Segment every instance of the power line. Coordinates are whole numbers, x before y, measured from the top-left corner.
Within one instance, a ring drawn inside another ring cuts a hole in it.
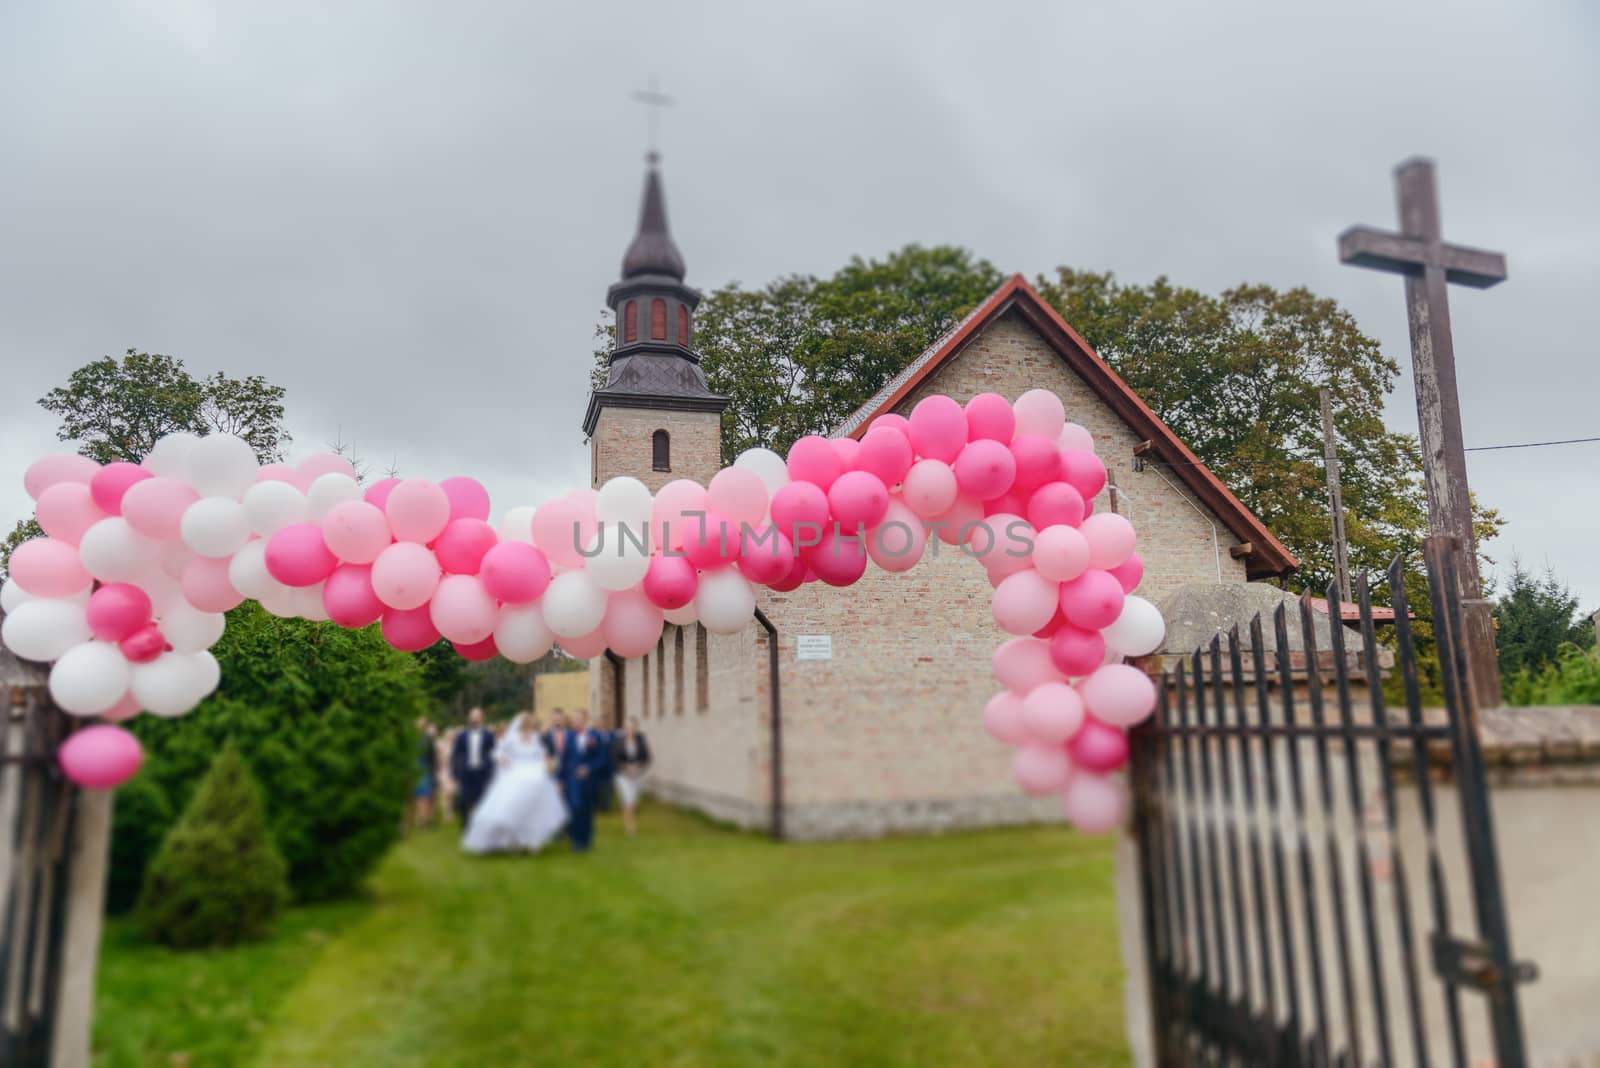
[[[1600,436],[1471,447],[1464,448],[1464,452],[1497,451],[1600,442]],[[1322,457],[1292,456],[1276,459],[1256,459],[1234,458],[1217,462],[1235,465],[1276,467],[1288,463],[1318,463]],[[1168,461],[1142,457],[1146,463],[1172,468],[1186,466],[1213,466],[1201,461]]]
[[[1471,452],[1480,451],[1491,451],[1552,446],[1574,444],[1600,442],[1600,437],[1586,437],[1536,442],[1473,447],[1467,448],[1463,451]]]

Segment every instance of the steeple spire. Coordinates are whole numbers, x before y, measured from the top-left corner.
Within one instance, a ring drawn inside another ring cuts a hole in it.
[[[685,262],[670,233],[658,164],[660,155],[652,150],[646,157],[648,167],[642,195],[638,231],[624,257],[621,276],[627,280],[642,275],[663,275],[681,283],[686,274]]]

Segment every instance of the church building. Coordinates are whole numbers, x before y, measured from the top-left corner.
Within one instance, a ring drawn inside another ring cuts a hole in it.
[[[993,650],[1005,637],[991,620],[989,585],[982,565],[955,549],[928,555],[906,574],[888,574],[873,566],[848,590],[813,582],[787,594],[758,587],[758,618],[741,633],[726,636],[669,624],[653,653],[632,662],[597,657],[591,664],[590,705],[600,723],[636,715],[650,737],[655,761],[649,786],[656,795],[727,822],[797,838],[847,837],[1055,819],[1057,800],[1028,798],[1013,784],[1009,751],[982,730],[981,709],[997,688],[989,669]],[[1271,579],[1295,568],[1296,560],[1019,274],[1008,280],[836,429],[835,436],[860,436],[879,413],[908,413],[922,397],[940,392],[963,402],[984,391],[1010,398],[1043,387],[1061,396],[1069,419],[1090,429],[1110,477],[1094,508],[1117,510],[1137,525],[1145,573],[1139,593],[1154,602],[1181,586]],[[694,346],[693,317],[700,294],[685,284],[686,264],[670,233],[658,165],[650,158],[638,230],[607,300],[617,319],[606,385],[592,393],[582,427],[591,444],[593,486],[623,474],[639,478],[653,491],[679,477],[707,483],[720,468],[720,416],[730,402],[709,389]]]

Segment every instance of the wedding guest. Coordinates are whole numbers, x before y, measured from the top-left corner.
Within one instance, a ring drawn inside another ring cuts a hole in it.
[[[564,709],[558,706],[553,711],[549,721],[549,726],[541,736],[541,741],[551,759],[559,764],[568,728],[568,724]]]
[[[494,754],[496,739],[493,732],[484,727],[483,710],[475,706],[468,714],[468,726],[457,734],[452,750],[450,766],[458,788],[456,806],[463,828],[467,826],[494,773]]]
[[[434,727],[425,718],[419,717],[416,723],[419,739],[417,759],[418,767],[418,776],[411,803],[408,809],[405,830],[428,826],[433,822],[435,807],[435,798],[438,792],[438,764],[437,737]]]
[[[651,754],[646,736],[640,731],[637,718],[630,717],[621,733],[615,735],[612,752],[612,762],[616,770],[615,783],[625,831],[630,837],[636,833],[636,812],[642,781],[651,763]]]
[[[568,833],[575,851],[586,852],[591,848],[593,833],[595,784],[600,774],[610,763],[608,747],[600,733],[589,728],[587,714],[580,710],[574,718],[574,728],[568,732],[563,744],[560,774],[565,790],[569,814]]]

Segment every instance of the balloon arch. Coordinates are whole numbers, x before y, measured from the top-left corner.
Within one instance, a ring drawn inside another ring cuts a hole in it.
[[[924,398],[907,417],[880,415],[860,440],[804,437],[784,457],[763,448],[747,451],[704,486],[680,479],[654,493],[626,476],[534,507],[515,507],[493,528],[488,493],[472,478],[384,480],[362,488],[349,461],[327,452],[298,463],[259,465],[250,444],[234,436],[169,434],[141,462],[100,465],[80,455],[51,455],[30,465],[24,479],[44,535],[16,548],[3,594],[3,643],[21,658],[53,662],[48,685],[56,705],[74,715],[121,722],[144,711],[169,718],[187,713],[217,687],[221,672],[209,649],[223,634],[226,611],[251,598],[270,612],[359,628],[377,623],[394,648],[416,652],[445,637],[464,658],[531,662],[558,643],[569,655],[640,657],[655,647],[666,622],[736,633],[753,619],[757,585],[784,593],[811,581],[846,588],[872,565],[893,573],[915,567],[933,536],[981,560],[993,587],[992,617],[1009,639],[994,652],[994,674],[1003,687],[982,710],[985,727],[996,740],[1014,747],[1015,780],[1031,795],[1061,794],[1066,816],[1082,830],[1105,831],[1120,819],[1121,792],[1112,776],[1128,759],[1127,729],[1153,711],[1155,685],[1122,659],[1156,650],[1164,634],[1159,611],[1131,592],[1143,576],[1132,525],[1120,515],[1091,510],[1107,478],[1087,430],[1067,421],[1058,396],[1036,389],[1011,402],[989,393],[962,405],[944,395]],[[132,733],[108,723],[74,732],[58,754],[65,774],[86,787],[115,787],[137,771],[142,753]]]

